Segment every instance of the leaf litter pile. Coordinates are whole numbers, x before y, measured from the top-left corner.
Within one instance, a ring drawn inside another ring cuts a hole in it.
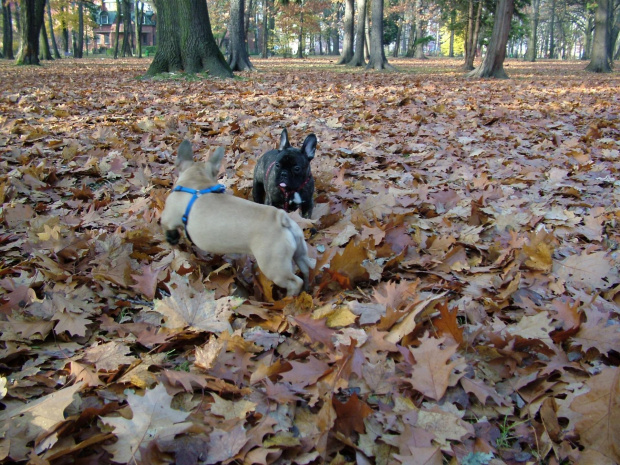
[[[164,80],[137,80],[149,64],[144,61],[64,61],[35,68],[0,64],[0,121],[0,461],[48,464],[80,463],[199,464],[484,464],[559,463],[611,464],[620,462],[619,280],[620,205],[620,77],[585,74],[582,63],[507,63],[511,80],[464,80],[457,61],[395,62],[401,73],[372,73],[336,68],[326,60],[255,61],[260,71],[227,82],[171,76]],[[305,230],[311,256],[317,258],[312,293],[287,300],[258,272],[251,257],[206,255],[184,239],[178,246],[168,245],[157,222],[175,176],[176,148],[187,137],[202,160],[218,145],[227,148],[221,180],[232,194],[251,199],[253,167],[260,154],[275,147],[285,126],[295,147],[312,131],[320,141],[312,166],[317,185],[312,221],[293,215]]]

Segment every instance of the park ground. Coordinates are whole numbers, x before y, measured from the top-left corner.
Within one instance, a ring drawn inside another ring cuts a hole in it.
[[[506,60],[507,80],[465,79],[459,59],[392,60],[396,73],[338,67],[332,57],[302,59],[252,59],[257,69],[226,81],[178,74],[143,80],[150,59],[67,59],[27,68],[0,61],[0,463],[29,460],[36,464],[108,463],[487,464],[611,464],[620,462],[617,440],[620,430],[620,273],[620,74],[587,74],[584,62]],[[320,140],[312,165],[316,183],[315,210],[311,221],[292,215],[304,227],[311,255],[317,259],[311,293],[283,300],[246,257],[205,255],[183,240],[177,247],[167,244],[157,222],[173,180],[176,148],[187,137],[203,160],[217,145],[227,148],[221,180],[234,195],[251,198],[253,168],[259,155],[277,146],[283,127],[297,147],[310,132]]]

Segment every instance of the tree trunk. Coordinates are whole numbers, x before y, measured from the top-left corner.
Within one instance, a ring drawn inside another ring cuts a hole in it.
[[[19,65],[36,65],[40,64],[39,57],[39,37],[44,18],[45,0],[21,0],[20,5],[21,39],[21,43],[16,62]]]
[[[131,56],[131,29],[131,5],[130,0],[122,0],[122,10],[123,32],[123,38],[121,50],[121,57],[127,57]]]
[[[531,5],[532,11],[530,16],[531,24],[530,32],[528,40],[527,49],[524,57],[524,61],[532,62],[536,62],[537,49],[538,45],[537,40],[538,25],[539,21],[540,5],[540,0],[533,0]]]
[[[269,50],[269,27],[270,19],[269,15],[270,11],[269,4],[269,0],[263,0],[263,33],[262,54],[262,58],[268,58]]]
[[[355,48],[353,56],[347,64],[349,66],[365,66],[364,52],[365,38],[365,32],[367,0],[359,0],[358,5],[358,21],[356,31]]]
[[[581,59],[585,61],[590,60],[591,54],[592,45],[592,41],[594,26],[594,15],[588,9],[587,13],[588,15],[586,28],[585,35],[585,43]]]
[[[122,7],[121,6],[121,0],[116,0],[117,12],[115,22],[115,29],[114,52],[114,59],[118,58],[119,45],[120,37],[120,24]]]
[[[136,54],[138,58],[142,58],[142,25],[144,18],[144,2],[135,1],[135,14],[134,12],[135,19],[135,25],[136,47]]]
[[[53,28],[53,23],[51,10],[51,6],[49,0],[47,0],[47,7],[48,21],[51,41],[53,50],[54,58],[59,59],[61,58],[58,47]]]
[[[246,49],[248,53],[248,60],[249,58],[249,39],[248,39],[250,27],[250,18],[252,17],[252,13],[254,8],[254,0],[249,0],[247,7],[247,9],[244,13],[244,34],[245,32],[244,42]]]
[[[549,34],[549,58],[555,58],[555,18],[556,0],[552,0],[551,7],[550,19]]]
[[[474,70],[467,74],[468,77],[475,77],[484,78],[488,77],[503,78],[508,78],[503,66],[506,55],[506,47],[510,30],[511,19],[514,11],[514,0],[499,0],[495,13],[494,24],[492,33],[485,58],[480,66]]]
[[[40,59],[45,60],[53,60],[50,47],[46,29],[45,22],[44,20],[41,25],[40,40]]]
[[[6,6],[4,1],[2,2],[3,18],[3,54],[5,58],[12,60],[14,59],[13,48],[13,29],[11,8],[11,4],[7,2]]]
[[[344,28],[343,47],[342,54],[337,64],[347,64],[351,62],[353,58],[354,22],[354,0],[345,0]]]
[[[392,58],[397,58],[399,54],[400,43],[402,34],[403,22],[402,16],[398,21],[397,34],[395,40],[395,44],[392,56],[394,57]]]
[[[336,24],[332,25],[331,36],[331,40],[332,46],[331,55],[340,55],[340,38],[338,29],[337,25],[342,16],[342,12],[341,8],[338,8],[337,13],[337,19]],[[351,27],[350,35],[351,43],[352,48],[353,27]]]
[[[423,43],[419,42],[423,35],[424,30],[422,16],[422,0],[416,0],[415,7],[415,22],[416,38],[416,42],[414,42],[415,51],[414,52],[414,58],[421,59],[426,59],[423,48]]]
[[[452,58],[454,57],[454,46],[455,32],[456,14],[456,10],[452,10],[450,16],[450,28],[449,49],[449,57]]]
[[[158,46],[156,54],[147,72],[148,76],[166,72],[183,71],[187,73],[196,73],[205,71],[215,77],[232,77],[232,71],[218,47],[213,36],[208,13],[207,4],[204,0],[155,0],[158,16],[157,39]]]
[[[298,34],[298,43],[297,58],[303,58],[303,51],[304,47],[303,40],[303,5],[300,11],[299,31]]]
[[[60,14],[61,30],[62,31],[61,35],[63,50],[65,56],[68,56],[69,52],[69,33],[67,24],[66,20],[65,9],[64,5],[61,4],[60,8],[61,16]]]
[[[231,0],[230,5],[230,41],[228,63],[232,71],[236,71],[255,70],[250,61],[246,43],[245,23],[244,19],[245,11],[245,0]]]
[[[613,2],[610,0],[598,0],[598,3],[594,19],[595,27],[590,64],[586,68],[586,70],[598,73],[611,72],[611,67],[609,45],[609,39]]]
[[[83,11],[84,7],[82,1],[78,1],[78,25],[77,40],[77,44],[74,48],[74,58],[83,58],[84,42],[84,18]]]
[[[465,62],[463,67],[466,71],[470,71],[474,69],[474,63],[478,42],[483,4],[483,1],[478,1],[478,7],[475,19],[474,16],[474,4],[472,0],[470,2],[470,20],[468,24],[468,33],[465,46]]]
[[[384,70],[387,69],[393,69],[392,65],[389,65],[384,51],[383,40],[384,32],[383,24],[384,0],[372,0],[372,22],[370,48],[370,59],[366,69]]]

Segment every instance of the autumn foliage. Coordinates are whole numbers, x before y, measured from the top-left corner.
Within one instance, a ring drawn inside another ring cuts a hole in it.
[[[276,464],[611,464],[620,462],[620,323],[619,318],[620,82],[617,73],[600,77],[584,73],[582,63],[506,63],[511,80],[465,80],[456,60],[391,61],[401,72],[387,74],[337,68],[327,60],[252,60],[259,72],[224,81],[171,76],[164,80],[138,80],[149,65],[145,61],[67,60],[31,70],[0,63],[0,332],[0,459],[1,463]],[[179,142],[188,136],[202,158],[219,144],[227,151],[222,181],[234,195],[250,198],[254,165],[259,155],[276,146],[283,126],[296,142],[312,131],[320,139],[313,167],[317,193],[312,221],[293,216],[304,227],[312,256],[318,259],[312,294],[284,300],[246,256],[208,256],[184,241],[174,247],[167,243],[157,222],[174,177],[174,159]]]

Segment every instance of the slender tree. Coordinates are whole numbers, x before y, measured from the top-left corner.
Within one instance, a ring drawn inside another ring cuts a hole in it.
[[[123,33],[123,38],[121,50],[121,57],[128,57],[132,56],[131,35],[132,28],[131,25],[131,0],[122,0],[122,11]]]
[[[473,0],[469,0],[468,17],[465,45],[465,62],[463,67],[466,71],[470,71],[474,69],[474,63],[478,41],[483,4],[482,0],[478,1],[477,13],[474,18],[474,11],[475,5]]]
[[[40,60],[53,60],[52,56],[45,24],[45,21],[43,21],[41,26],[40,37]]]
[[[50,2],[47,0],[46,5],[47,3],[48,26],[49,24],[50,37],[53,53],[54,58],[59,59],[61,58],[54,32],[52,15]]]
[[[84,49],[84,6],[83,1],[78,1],[78,21],[77,42],[74,48],[74,54],[75,58],[82,58]]]
[[[158,46],[156,54],[147,72],[148,76],[161,73],[182,70],[188,73],[196,73],[204,71],[215,77],[232,77],[232,71],[218,47],[212,32],[206,1],[202,0],[155,0],[158,16],[157,38]]]
[[[45,0],[20,0],[20,7],[21,37],[20,49],[16,61],[17,65],[36,65],[40,64],[39,57],[39,38],[44,19]]]
[[[348,64],[353,58],[354,27],[354,0],[345,0],[344,26],[343,37],[343,49],[342,54],[337,64]]]
[[[365,44],[365,32],[366,18],[367,0],[359,0],[358,5],[358,19],[356,31],[355,48],[352,59],[346,64],[349,66],[365,66],[364,52]]]
[[[13,48],[13,27],[12,20],[11,3],[9,2],[2,1],[3,23],[3,57],[12,60],[14,59]]]
[[[611,64],[610,35],[613,0],[598,0],[598,2],[594,20],[595,24],[595,29],[592,47],[591,60],[586,70],[598,73],[602,73],[611,72],[612,68]]]
[[[136,48],[136,54],[138,58],[142,58],[142,24],[144,20],[144,2],[135,1],[134,7],[135,7],[134,13],[135,19],[135,26]]]
[[[533,62],[536,60],[538,43],[537,41],[538,33],[538,26],[540,14],[540,0],[532,0],[531,4],[530,25],[530,30],[527,48],[524,58],[525,61]]]
[[[383,18],[384,14],[384,0],[372,0],[372,22],[370,48],[370,59],[366,69],[384,70],[387,69],[393,69],[393,67],[389,64],[385,55],[383,42],[384,36]]]
[[[118,58],[120,35],[121,11],[122,11],[121,0],[116,0],[116,4],[117,8],[115,22],[115,28],[114,51],[114,59]]]
[[[232,71],[237,71],[254,70],[248,54],[244,17],[245,13],[245,0],[231,0],[230,5],[230,21],[229,25],[230,41],[228,63]]]

